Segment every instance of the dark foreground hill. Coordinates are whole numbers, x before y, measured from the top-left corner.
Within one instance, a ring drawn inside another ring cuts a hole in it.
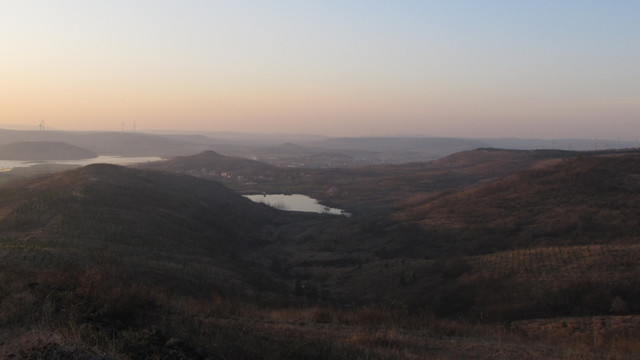
[[[346,311],[341,319],[342,329],[324,327],[335,317],[314,273],[295,273],[283,250],[294,251],[298,245],[307,252],[299,254],[303,266],[312,266],[316,261],[343,266],[330,257],[330,247],[339,244],[340,235],[350,239],[349,246],[359,246],[352,233],[340,231],[346,218],[286,213],[253,203],[217,183],[188,176],[131,169],[108,165],[92,165],[0,189],[0,357],[18,359],[202,359],[207,357],[232,359],[327,358],[348,359],[361,356],[371,349],[369,342],[350,337],[369,327],[366,318]],[[380,348],[385,352],[372,358],[388,359],[397,357],[397,350]],[[318,304],[325,299],[323,307],[316,310],[309,304]],[[297,309],[291,305],[296,300],[301,308]]]
[[[137,170],[110,165],[98,164],[33,180],[26,186],[18,185],[0,190],[0,235],[10,246],[4,248],[4,256],[26,266],[43,266],[62,262],[66,259],[84,262],[111,256],[125,266],[167,278],[177,284],[195,286],[196,281],[188,275],[198,275],[199,286],[216,286],[233,288],[242,276],[236,270],[238,265],[229,259],[239,254],[263,245],[274,227],[286,220],[284,213],[254,203],[217,183],[186,176]],[[37,264],[19,261],[25,250],[39,258]],[[169,271],[174,266],[188,271]]]
[[[36,161],[43,160],[72,160],[92,158],[97,156],[96,152],[80,147],[60,142],[46,141],[30,141],[26,142],[19,142],[0,145],[0,160],[32,160]]]

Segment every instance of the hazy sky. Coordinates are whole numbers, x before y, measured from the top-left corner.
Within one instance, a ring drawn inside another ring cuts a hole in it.
[[[136,123],[137,130],[180,130],[311,133],[333,135],[427,134],[445,136],[589,137],[635,139],[640,133],[640,1],[543,0],[529,1],[393,1],[357,0],[289,1],[165,0],[139,1],[3,0],[0,6],[0,124],[21,124],[35,127],[43,118],[47,126],[68,130],[119,130],[123,122],[128,130]]]

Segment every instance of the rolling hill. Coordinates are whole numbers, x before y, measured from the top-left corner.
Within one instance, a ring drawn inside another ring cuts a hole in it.
[[[640,155],[632,151],[591,153],[540,162],[531,168],[492,182],[409,202],[395,214],[399,220],[419,225],[423,228],[429,247],[449,254],[441,264],[445,283],[417,291],[423,294],[415,300],[421,302],[427,299],[441,313],[458,314],[463,313],[480,318],[507,319],[579,316],[637,313],[640,294],[637,290],[640,278],[635,265],[639,259],[638,245],[640,176]]]
[[[271,171],[277,168],[275,166],[253,160],[236,157],[225,156],[212,151],[205,151],[195,155],[176,157],[168,160],[145,165],[145,168],[162,170],[174,172],[185,173],[190,171],[199,172],[204,171],[208,173],[209,171],[228,172],[239,172],[245,175]]]
[[[636,206],[638,189],[639,155],[635,151],[579,152],[542,150],[526,151],[479,149],[452,155],[433,162],[351,169],[315,170],[310,177],[316,185],[330,181],[344,197],[364,204],[347,225],[334,223],[331,227],[318,224],[304,228],[289,224],[279,230],[283,237],[280,242],[268,246],[264,249],[294,281],[314,289],[309,295],[332,300],[339,303],[402,302],[418,308],[426,306],[441,315],[462,315],[474,317],[518,319],[541,316],[609,314],[615,299],[631,304],[638,298],[633,290],[637,281],[628,266],[616,263],[616,258],[625,253],[625,265],[636,262],[638,217]],[[393,200],[395,207],[388,207],[396,220],[389,219],[384,211],[362,211],[376,204],[380,195]],[[575,301],[578,292],[590,297],[588,301]],[[627,311],[636,312],[635,308],[627,306]]]
[[[402,210],[399,216],[406,221],[417,222],[425,228],[432,229],[435,236],[463,252],[485,252],[525,247],[637,242],[636,231],[639,227],[637,202],[640,189],[640,155],[633,153],[624,154],[612,153],[608,155],[575,156],[563,159],[555,159],[540,163],[532,168],[490,183],[439,196],[422,202],[412,203]]]
[[[0,189],[0,235],[3,239],[2,256],[27,268],[31,266],[42,267],[70,260],[84,262],[91,259],[109,257],[129,268],[135,268],[137,272],[166,277],[177,284],[194,287],[197,282],[201,290],[218,286],[227,290],[243,282],[242,264],[231,260],[234,256],[258,249],[267,243],[272,229],[293,216],[253,202],[217,183],[187,176],[138,170],[110,165],[97,164],[32,180],[27,186],[17,184]],[[38,254],[38,263],[20,261],[21,254],[26,249]],[[201,272],[196,283],[190,276],[199,268]],[[174,267],[180,269],[190,271],[170,271]]]
[[[328,183],[351,190],[340,195],[377,210],[356,212],[351,218],[285,212],[255,204],[217,182],[181,174],[104,165],[93,165],[0,187],[0,356],[26,359],[40,354],[69,359],[202,358],[277,358],[344,359],[363,357],[382,359],[434,357],[449,358],[557,358],[628,358],[637,353],[640,289],[637,202],[640,154],[632,152],[588,153],[481,149],[452,155],[434,162],[352,169],[310,170],[277,168],[251,160],[231,158],[210,152],[165,162],[171,171],[202,175],[225,169],[243,172],[247,176],[272,171],[283,174],[277,185],[304,178],[315,186]]]
[[[379,206],[381,204],[386,206],[408,199],[412,201],[421,197],[430,196],[443,191],[458,189],[481,182],[487,182],[507,176],[517,171],[526,169],[543,160],[573,156],[579,153],[554,150],[506,150],[482,148],[458,153],[434,161],[370,166],[351,168],[308,169],[281,167],[270,165],[257,161],[231,156],[224,156],[211,151],[191,156],[177,157],[167,161],[144,164],[144,168],[189,174],[194,176],[221,181],[236,190],[246,192],[280,192],[284,190],[300,192],[330,202],[342,203],[348,206],[359,206],[355,203]]]

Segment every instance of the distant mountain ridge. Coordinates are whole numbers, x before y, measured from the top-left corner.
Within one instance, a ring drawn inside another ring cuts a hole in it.
[[[73,160],[93,158],[97,156],[95,152],[81,147],[61,142],[47,141],[27,141],[23,142],[18,142],[0,145],[0,160],[32,160],[36,161],[41,160]]]
[[[624,141],[580,139],[520,139],[516,138],[496,139],[457,138],[417,136],[332,137],[305,135],[292,135],[195,132],[191,134],[185,132],[170,134],[152,134],[140,132],[88,131],[81,132],[46,130],[48,131],[24,131],[0,129],[0,145],[24,141],[48,141],[61,142],[88,149],[100,155],[125,156],[156,156],[166,158],[196,154],[203,151],[212,150],[222,154],[260,160],[277,166],[315,168],[355,167],[378,164],[394,164],[435,160],[458,152],[490,147],[495,148],[527,150],[541,149],[584,150],[627,149],[639,146],[637,142]]]
[[[100,155],[125,156],[154,156],[165,157],[191,154],[210,149],[210,145],[191,142],[179,139],[141,133],[123,132],[80,132],[58,131],[21,131],[0,129],[0,144],[9,144],[15,142],[60,142],[88,149]]]

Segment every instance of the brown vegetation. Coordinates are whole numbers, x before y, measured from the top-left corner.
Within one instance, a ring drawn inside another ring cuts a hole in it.
[[[637,198],[639,171],[637,154],[576,157],[571,153],[478,151],[427,164],[397,165],[397,173],[378,177],[390,167],[327,171],[311,182],[315,186],[329,179],[355,191],[339,194],[360,209],[352,218],[283,212],[253,203],[217,183],[188,176],[96,165],[0,188],[0,357],[83,359],[260,359],[303,358],[307,359],[538,358],[594,359],[599,358],[632,358],[640,347],[636,339],[640,299]],[[382,193],[367,201],[360,200],[375,191]]]
[[[619,349],[615,344],[632,344],[635,333],[624,327],[613,337],[597,323],[583,323],[579,335],[568,334],[561,343],[553,338],[550,328],[543,332],[529,322],[514,323],[507,327],[499,324],[476,324],[438,319],[426,313],[414,313],[399,305],[369,306],[351,309],[328,307],[283,307],[276,304],[252,304],[212,294],[209,298],[195,298],[183,295],[158,283],[141,284],[133,277],[109,265],[85,266],[68,263],[63,268],[52,268],[36,273],[15,273],[4,271],[0,282],[3,311],[0,320],[0,357],[18,359],[45,358],[68,359],[200,359],[206,358],[237,359],[257,358],[264,359],[298,358],[313,359],[395,359],[399,358],[416,359],[430,358],[447,359],[468,358],[511,358],[534,359],[543,357],[563,359],[586,358],[605,358],[612,355],[627,358],[637,349],[631,345]],[[612,317],[601,320],[622,324],[622,320]],[[591,330],[595,335],[589,338],[580,334]],[[566,333],[561,326],[556,333]]]
[[[640,214],[637,207],[640,171],[640,157],[636,155],[614,156],[575,157],[545,167],[517,173],[502,180],[452,193],[446,193],[434,198],[410,201],[399,215],[404,221],[416,221],[426,229],[433,229],[433,236],[444,238],[460,251],[468,253],[486,252],[520,247],[551,246],[580,244],[635,243]]]

